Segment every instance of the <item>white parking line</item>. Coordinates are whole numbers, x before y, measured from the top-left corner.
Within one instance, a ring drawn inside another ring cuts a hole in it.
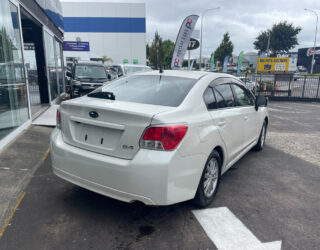
[[[194,210],[192,211],[195,216],[205,231],[208,236],[214,243],[219,250],[231,250],[235,249],[240,250],[280,250],[282,242],[280,241],[276,241],[268,243],[263,243],[257,239],[254,235],[227,207],[221,207],[219,208],[214,208],[199,210]]]

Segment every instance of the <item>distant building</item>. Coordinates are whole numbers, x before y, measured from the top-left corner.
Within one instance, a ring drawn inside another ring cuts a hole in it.
[[[248,60],[243,56],[242,61],[242,67],[249,67],[249,65],[250,65]],[[238,56],[233,56],[232,58],[232,62],[236,64],[237,66],[238,62]]]
[[[249,67],[253,67],[255,68],[257,67],[258,55],[257,53],[253,52],[247,52],[249,53],[245,53],[243,56],[243,58],[247,60],[249,65]]]
[[[64,55],[69,58],[76,57],[82,60],[88,60],[105,56],[112,59],[114,63],[123,63],[146,64],[146,20],[145,3],[119,3],[104,1],[80,0],[78,1],[65,1],[61,3],[63,12],[65,32],[64,35]]]
[[[311,64],[313,52],[315,54],[314,59],[315,59],[315,63],[313,69],[313,73],[320,73],[320,47],[316,47],[315,51],[314,48],[302,48],[298,50],[298,57],[297,66],[303,66],[307,69],[310,74],[311,71]]]
[[[257,65],[258,56],[257,53],[253,52],[247,52],[249,53],[244,53],[242,60],[242,66],[245,67],[254,67],[254,69]],[[238,62],[238,56],[233,56],[233,63],[237,64]]]

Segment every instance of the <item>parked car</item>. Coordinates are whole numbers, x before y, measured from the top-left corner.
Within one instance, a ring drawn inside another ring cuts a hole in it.
[[[302,66],[297,66],[298,71],[301,73],[308,73],[308,71],[306,67]]]
[[[297,81],[300,77],[300,73],[298,70],[294,72],[293,77],[294,81]]]
[[[117,78],[118,78],[118,74],[117,71],[116,71],[112,68],[109,66],[107,66],[106,69],[108,77],[109,80],[111,81]]]
[[[134,73],[141,72],[152,71],[151,67],[143,65],[131,64],[115,64],[111,66],[110,67],[110,68],[116,71],[119,77],[132,74]]]
[[[71,73],[67,71],[67,75],[72,78],[71,83],[71,97],[81,96],[86,94],[92,91],[106,83],[109,79],[104,65],[100,63],[87,61],[80,62],[73,65]]]
[[[260,151],[264,145],[268,123],[268,114],[266,98],[262,96],[254,97],[241,81],[231,75],[196,71],[168,71],[161,73],[157,71],[140,73],[120,78],[83,97],[63,102],[57,112],[57,128],[51,133],[51,150],[53,171],[58,176],[70,182],[95,192],[126,202],[140,201],[148,205],[167,205],[193,199],[195,203],[202,207],[208,206],[213,200],[217,192],[221,176],[237,161],[252,148]]]

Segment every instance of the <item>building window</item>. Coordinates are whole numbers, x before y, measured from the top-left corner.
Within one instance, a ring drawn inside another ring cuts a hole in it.
[[[18,12],[18,8],[7,0],[1,0],[0,3],[0,122],[0,140],[10,133],[10,132],[24,123],[29,119],[28,105],[27,101],[26,84],[24,70],[24,66],[22,58],[22,51]]]

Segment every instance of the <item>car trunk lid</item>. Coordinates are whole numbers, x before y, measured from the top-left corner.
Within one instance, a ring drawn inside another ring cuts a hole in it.
[[[94,152],[125,159],[132,159],[139,149],[139,141],[146,127],[150,125],[153,116],[162,112],[173,109],[173,107],[116,101],[96,98],[83,97],[77,99],[62,103],[60,110],[61,114],[62,124],[61,128],[63,135],[63,140],[67,143],[74,146]]]

